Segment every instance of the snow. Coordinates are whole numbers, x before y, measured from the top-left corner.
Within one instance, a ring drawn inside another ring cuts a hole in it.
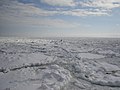
[[[79,52],[78,57],[82,58],[95,59],[104,58],[106,56],[96,54],[86,53],[80,53]]]
[[[120,90],[120,40],[118,39],[111,39],[79,38],[61,38],[48,38],[15,38],[5,38],[1,37],[0,40],[0,90]]]
[[[0,88],[4,90],[4,87],[10,88],[7,86],[10,86],[11,90],[21,90],[19,89],[26,90],[35,90],[39,88],[41,88],[40,90],[42,90],[42,88],[48,88],[46,89],[49,90],[53,90],[53,87],[56,90],[56,89],[60,89],[62,87],[67,83],[70,81],[71,77],[70,73],[69,71],[64,69],[65,68],[60,67],[57,65],[48,65],[50,66],[46,66],[43,70],[43,67],[42,69],[38,67],[32,67],[24,69],[14,71],[10,72],[3,76],[3,74],[0,78],[1,82],[0,80]]]

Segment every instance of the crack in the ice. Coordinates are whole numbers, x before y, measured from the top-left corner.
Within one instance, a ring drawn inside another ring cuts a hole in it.
[[[47,69],[45,67],[41,67],[42,66],[54,65],[53,64],[55,63],[53,62],[44,64],[40,63],[36,63],[34,64],[25,65],[18,67],[11,68],[9,69],[5,68],[1,68],[0,71],[0,72],[5,73],[7,73],[11,71],[14,71],[27,68],[36,67],[40,67],[39,70],[40,69]]]

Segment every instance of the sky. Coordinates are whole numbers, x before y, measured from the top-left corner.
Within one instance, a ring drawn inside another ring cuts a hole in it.
[[[120,37],[120,0],[0,0],[0,36],[5,37],[3,36],[22,37]]]

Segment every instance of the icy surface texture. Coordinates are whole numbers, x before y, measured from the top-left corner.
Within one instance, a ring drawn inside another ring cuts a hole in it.
[[[120,39],[116,39],[92,38],[42,38],[38,39],[28,38],[0,38],[0,90],[120,90]]]

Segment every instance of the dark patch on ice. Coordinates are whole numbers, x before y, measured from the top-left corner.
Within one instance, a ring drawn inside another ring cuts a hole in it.
[[[40,67],[37,69],[46,69],[46,67],[41,67],[43,66],[47,66],[52,64],[54,63],[48,63],[44,64],[40,63],[33,63],[35,64],[31,63],[33,64],[24,65],[19,67],[9,68],[11,69],[7,68],[9,69],[3,68],[2,69],[1,67],[0,72],[4,73],[8,73],[10,71],[14,71],[22,69],[35,67]]]
[[[0,72],[5,73],[9,72],[4,68],[0,68]]]
[[[54,76],[54,78],[58,80],[56,81],[63,82],[64,79],[59,75],[55,73],[50,73]]]

